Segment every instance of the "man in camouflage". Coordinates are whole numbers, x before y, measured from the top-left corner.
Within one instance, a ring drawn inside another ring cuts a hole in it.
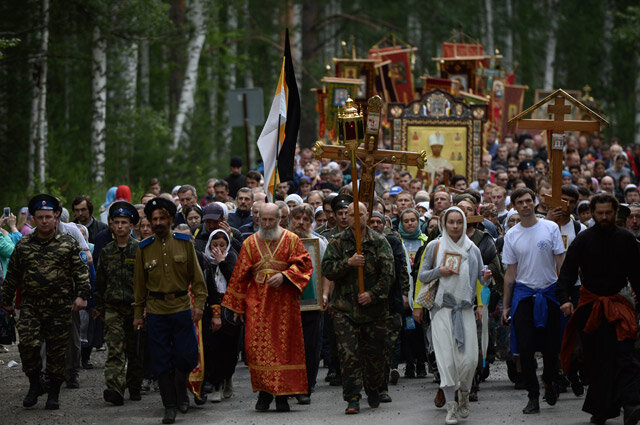
[[[362,254],[357,254],[354,232],[356,222],[353,202],[347,209],[349,227],[330,240],[322,262],[323,275],[335,282],[334,292],[330,307],[336,335],[341,367],[343,387],[343,399],[349,403],[345,413],[354,414],[359,412],[360,391],[364,385],[370,407],[375,408],[380,405],[380,392],[384,386],[386,322],[389,308],[388,303],[389,286],[394,278],[394,260],[391,247],[385,237],[366,226],[367,210],[363,203],[359,203],[359,215],[362,243]],[[364,267],[364,278],[365,292],[359,294],[358,285],[358,267]]]
[[[115,235],[115,240],[109,243],[102,249],[96,274],[94,297],[95,305],[92,314],[96,319],[102,315],[105,325],[105,339],[108,349],[108,355],[105,365],[105,382],[107,387],[103,393],[104,400],[115,405],[123,405],[125,388],[129,389],[130,400],[137,401],[141,400],[140,390],[142,381],[142,353],[137,352],[139,348],[136,342],[136,333],[131,325],[133,321],[133,292],[134,270],[138,243],[130,234],[131,229],[139,221],[139,214],[133,205],[124,201],[119,201],[112,204],[109,210],[109,215]],[[125,375],[125,362],[127,366]]]
[[[392,402],[391,398],[388,393],[388,385],[390,381],[395,385],[399,377],[397,366],[399,354],[399,346],[398,341],[402,325],[402,313],[408,306],[409,276],[407,264],[407,254],[400,237],[396,237],[393,230],[385,226],[385,217],[381,212],[374,211],[369,221],[370,228],[385,237],[391,246],[394,259],[394,279],[390,287],[388,303],[389,307],[389,314],[386,323],[387,328],[384,379],[384,384],[380,394],[380,402]]]
[[[20,341],[18,346],[24,371],[31,383],[22,405],[29,408],[37,403],[38,397],[48,391],[48,397],[45,408],[51,410],[58,409],[60,386],[64,379],[65,355],[71,324],[69,310],[76,311],[85,308],[90,291],[89,272],[87,265],[88,257],[81,249],[77,241],[70,235],[56,232],[56,223],[59,213],[59,201],[53,196],[43,194],[34,196],[29,203],[29,209],[37,226],[36,231],[24,237],[16,246],[10,260],[0,305],[8,313],[12,313],[16,289],[20,286],[22,297],[20,318],[17,324]],[[42,384],[40,378],[42,363],[40,347],[46,341],[46,385]]]
[[[331,216],[335,225],[332,227],[329,226],[330,220],[323,230],[318,230],[317,233],[326,238],[328,241],[349,227],[348,220],[347,209],[349,204],[353,202],[352,196],[347,194],[333,195],[329,201],[325,200],[323,205],[328,216]],[[329,352],[328,373],[325,380],[329,382],[331,386],[341,386],[342,382],[337,344],[333,323],[329,314],[325,314],[324,319],[324,332],[327,338],[329,346]],[[332,291],[325,295],[332,297]]]

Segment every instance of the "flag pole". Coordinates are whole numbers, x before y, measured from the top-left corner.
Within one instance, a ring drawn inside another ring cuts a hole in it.
[[[280,149],[279,151],[280,145],[280,138],[279,140],[280,132],[281,120],[281,116],[282,115],[278,114],[277,140],[276,147],[276,158],[274,172],[274,180],[273,197],[273,201],[275,204],[275,199],[277,186],[278,174],[278,164]]]

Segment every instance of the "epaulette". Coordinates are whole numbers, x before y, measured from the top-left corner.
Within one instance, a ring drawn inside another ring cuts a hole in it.
[[[191,240],[191,236],[189,235],[183,234],[185,233],[174,232],[173,235],[174,238],[180,240],[189,241]]]
[[[138,247],[140,248],[144,248],[149,245],[155,241],[155,236],[152,235],[147,238],[146,238],[139,242]]]

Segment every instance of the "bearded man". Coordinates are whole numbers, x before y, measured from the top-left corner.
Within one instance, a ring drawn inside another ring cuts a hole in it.
[[[301,312],[301,319],[303,331],[307,373],[308,389],[307,393],[296,396],[299,404],[310,404],[310,396],[312,391],[315,386],[319,368],[322,331],[322,312],[319,310],[306,310]],[[319,259],[322,259],[328,243],[324,237],[314,234],[312,226],[314,211],[312,207],[308,204],[303,204],[293,207],[291,213],[290,230],[302,239],[318,239]],[[313,275],[303,293],[303,299],[314,299],[317,295],[319,282],[316,279]]]
[[[307,394],[308,390],[299,300],[301,295],[308,283],[313,270],[311,258],[297,235],[280,227],[281,211],[276,204],[269,203],[262,206],[259,213],[260,229],[246,239],[242,246],[222,304],[234,312],[234,320],[245,320],[245,350],[254,392],[259,391],[259,396],[255,407],[257,411],[268,411],[274,396],[276,397],[276,410],[282,412],[290,411],[287,399],[289,395]]]
[[[590,201],[590,209],[595,222],[594,226],[579,233],[569,247],[559,275],[556,292],[560,308],[565,316],[571,316],[563,339],[561,356],[563,369],[569,371],[575,339],[579,337],[583,352],[584,372],[590,382],[582,409],[592,415],[591,423],[604,424],[606,420],[619,416],[621,407],[623,408],[625,425],[637,424],[640,419],[640,365],[634,355],[634,344],[638,331],[635,311],[630,301],[619,293],[630,283],[636,298],[640,295],[640,269],[636,266],[640,260],[636,239],[627,230],[615,226],[615,217],[619,206],[616,198],[611,194],[601,193],[593,196]],[[570,298],[571,291],[580,271],[582,279],[579,302],[575,310]]]

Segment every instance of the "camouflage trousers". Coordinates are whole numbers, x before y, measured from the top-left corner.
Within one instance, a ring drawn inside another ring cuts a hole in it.
[[[354,322],[344,313],[333,311],[332,315],[340,361],[343,387],[343,400],[348,401],[360,398],[360,392],[364,385],[366,394],[383,391],[384,386],[384,380],[387,326],[386,319],[360,324]]]
[[[42,368],[42,359],[40,351],[42,343],[46,341],[46,371],[47,379],[53,381],[64,381],[65,375],[65,356],[71,324],[71,318],[68,306],[51,307],[29,306],[23,305],[16,326],[19,336],[19,342],[18,346],[22,363],[22,368],[26,375],[39,374]]]
[[[384,384],[381,392],[388,392],[389,374],[393,364],[393,359],[396,354],[398,340],[403,322],[401,313],[390,313],[386,321],[386,328],[387,332],[386,336],[385,355],[384,380]]]
[[[106,306],[104,315],[105,319],[105,340],[108,350],[105,366],[105,383],[108,388],[116,390],[123,396],[126,388],[140,389],[143,376],[143,352],[144,343],[139,344],[141,353],[137,353],[136,335],[132,325],[133,321],[133,311],[130,305],[122,306]]]

